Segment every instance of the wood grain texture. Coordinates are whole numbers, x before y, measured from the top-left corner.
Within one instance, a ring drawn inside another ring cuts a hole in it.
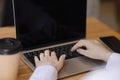
[[[116,32],[110,28],[106,25],[94,18],[88,18],[87,21],[87,30],[86,28],[87,32],[87,35],[86,33],[87,39],[99,39],[99,37],[108,36],[112,35],[118,37],[116,38],[120,39],[120,34]],[[32,70],[21,60],[20,59],[19,71],[18,75],[18,79],[16,80],[28,80],[32,73]],[[15,38],[15,27],[11,27],[7,26],[9,27],[0,28],[0,38],[8,37],[12,37]],[[73,76],[62,79],[60,80],[78,80],[86,74],[87,73],[81,73],[83,74],[78,74]]]

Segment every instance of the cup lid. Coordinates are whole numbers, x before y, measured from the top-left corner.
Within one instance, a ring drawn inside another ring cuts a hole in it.
[[[2,38],[4,39],[0,39],[0,55],[9,55],[17,53],[20,51],[21,51],[22,47],[21,42],[20,41],[13,38]]]

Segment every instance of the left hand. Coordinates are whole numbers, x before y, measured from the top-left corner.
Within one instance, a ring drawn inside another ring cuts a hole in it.
[[[45,50],[45,52],[44,53],[40,53],[40,60],[35,56],[34,60],[35,58],[35,63],[36,67],[44,65],[51,65],[56,68],[57,71],[59,72],[63,66],[63,64],[65,60],[65,55],[61,55],[59,59],[60,60],[58,60],[55,52],[53,50],[52,52],[49,50]]]

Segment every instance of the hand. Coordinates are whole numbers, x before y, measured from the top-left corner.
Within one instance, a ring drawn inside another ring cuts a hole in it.
[[[75,50],[79,53],[85,56],[93,59],[97,59],[105,61],[107,61],[112,53],[111,51],[107,49],[97,41],[95,40],[80,40],[79,42],[72,47],[71,51],[75,51]],[[87,48],[86,50],[85,50],[79,47],[83,47],[83,46]]]
[[[48,51],[50,50],[45,50],[45,52],[44,53],[40,53],[40,60],[35,56],[34,60],[35,58],[35,63],[36,67],[44,65],[51,65],[56,68],[56,69],[59,73],[60,69],[64,66],[63,65],[65,59],[65,55],[60,56],[59,60],[57,59],[56,54],[53,50],[53,52]]]

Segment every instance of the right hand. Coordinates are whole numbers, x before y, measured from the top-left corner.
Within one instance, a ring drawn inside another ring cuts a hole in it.
[[[85,56],[93,59],[97,59],[105,61],[108,61],[109,58],[112,53],[111,51],[107,49],[97,41],[95,40],[80,40],[79,42],[72,47],[71,51],[76,51],[81,54]],[[87,48],[86,50],[79,48],[83,46]]]

